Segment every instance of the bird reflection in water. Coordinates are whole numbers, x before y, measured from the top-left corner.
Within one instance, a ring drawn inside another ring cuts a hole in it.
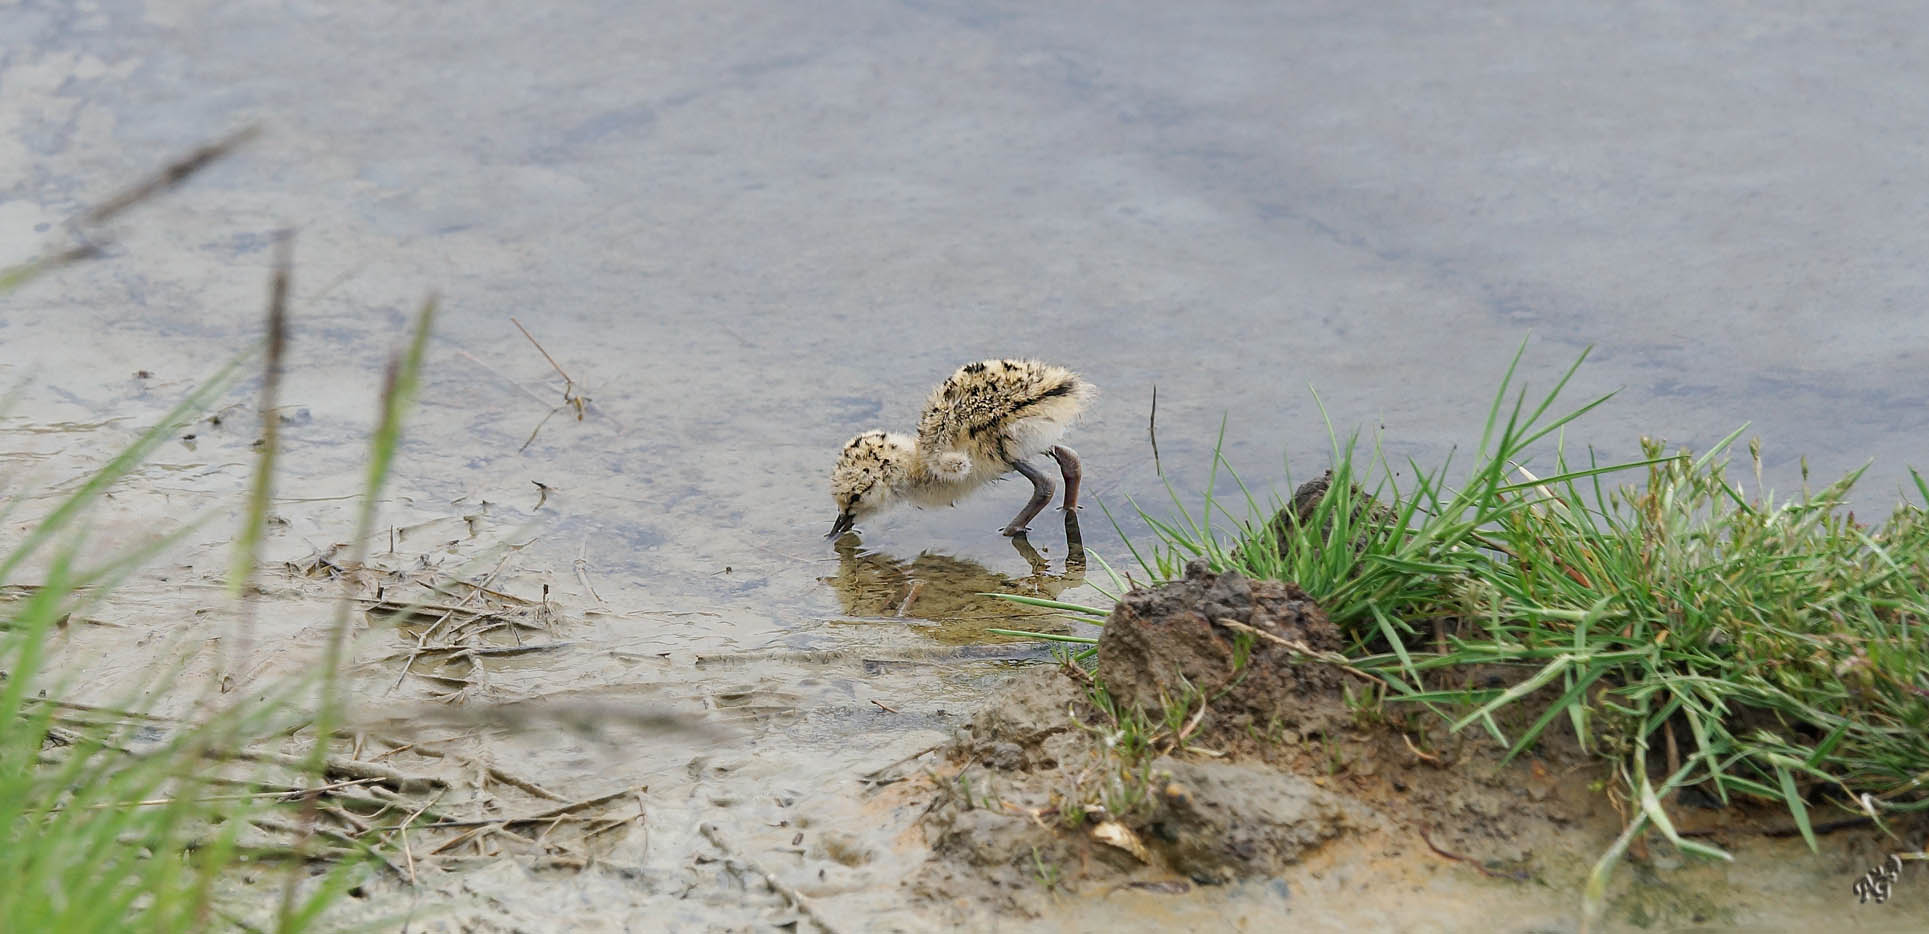
[[[1050,599],[1085,582],[1086,558],[1076,512],[1064,513],[1067,550],[1062,573],[1053,573],[1052,563],[1021,535],[1009,540],[1030,568],[1030,575],[1016,579],[969,559],[926,551],[909,560],[863,549],[857,534],[846,534],[837,539],[838,572],[822,579],[838,594],[845,615],[856,618],[901,620],[916,623],[919,631],[946,644],[976,644],[1005,641],[1010,638],[987,634],[987,628],[1007,628],[1057,633],[1073,629],[1057,612],[984,595],[999,592]]]

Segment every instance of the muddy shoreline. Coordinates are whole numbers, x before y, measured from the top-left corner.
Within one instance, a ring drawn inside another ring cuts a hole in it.
[[[1154,898],[1243,907],[1241,921],[1321,923],[1337,905],[1371,904],[1376,923],[1393,930],[1583,930],[1580,895],[1596,860],[1626,822],[1629,804],[1606,792],[1610,771],[1562,729],[1550,729],[1523,755],[1509,762],[1504,745],[1471,731],[1455,735],[1433,714],[1357,705],[1339,667],[1311,656],[1337,640],[1318,607],[1291,586],[1213,573],[1197,560],[1181,582],[1125,594],[1105,627],[1096,670],[1068,661],[1022,673],[968,723],[923,774],[932,798],[920,819],[931,855],[909,886],[959,924],[1022,917],[1046,927],[1081,927],[1091,904]],[[1653,833],[1637,838],[1595,928],[1779,927],[1793,923],[1782,899],[1790,869],[1834,866],[1840,877],[1815,893],[1819,902],[1845,898],[1861,870],[1929,830],[1923,820],[1891,821],[1889,836],[1855,817],[1821,823],[1821,854],[1808,854],[1785,810],[1758,802],[1720,803],[1688,793],[1669,800],[1684,836],[1714,842],[1737,856],[1731,866],[1679,853]],[[1849,917],[1880,929],[1929,916],[1923,907],[1878,905]],[[1264,632],[1292,653],[1237,645],[1243,634]],[[1173,685],[1198,688],[1198,707],[1173,709]],[[1165,729],[1134,757],[1121,752],[1153,730],[1162,711]],[[1526,723],[1516,714],[1499,724],[1512,732]]]
[[[1625,818],[1601,789],[1603,774],[1556,728],[1528,756],[1502,766],[1499,746],[1474,730],[1451,736],[1431,714],[1379,720],[1348,699],[1351,677],[1301,652],[1245,647],[1245,663],[1274,669],[1227,685],[1153,744],[1141,772],[1119,770],[1117,716],[1094,703],[1092,675],[1021,645],[963,647],[889,613],[825,632],[859,638],[800,650],[698,651],[598,643],[593,633],[611,626],[663,630],[704,625],[707,617],[625,613],[517,567],[477,523],[450,522],[439,551],[378,552],[362,569],[339,566],[333,545],[283,560],[257,596],[257,659],[237,695],[299,671],[344,592],[360,619],[351,672],[352,726],[334,781],[372,780],[388,806],[437,812],[401,851],[371,865],[330,923],[408,918],[411,930],[645,929],[666,924],[714,929],[940,930],[960,926],[1047,930],[1266,928],[1287,921],[1312,929],[1579,931],[1579,890]],[[1889,906],[1856,906],[1848,887],[1895,844],[1867,828],[1831,828],[1811,856],[1774,808],[1714,811],[1685,796],[1676,809],[1685,830],[1737,854],[1732,865],[1685,857],[1650,839],[1614,877],[1604,929],[1839,925],[1889,929],[1925,915],[1909,887]],[[164,580],[140,579],[62,636],[59,653],[81,678],[75,700],[115,699],[113,672],[133,670],[150,650],[128,641],[125,627],[149,613],[162,587],[212,598],[218,581],[189,562]],[[1286,586],[1202,579],[1123,601],[1142,619],[1235,619],[1317,651],[1326,645],[1317,610]],[[1174,666],[1226,663],[1236,630],[1207,638],[1141,639],[1126,657]],[[269,921],[283,870],[269,865],[236,881],[235,898]],[[221,637],[192,650],[182,684],[213,684],[228,657]],[[895,613],[905,584],[888,575],[867,591]],[[1115,661],[1099,667],[1128,695],[1130,677]],[[212,636],[236,620],[209,611],[201,623]],[[850,553],[861,576],[886,566]],[[306,745],[296,737],[274,753],[297,757]],[[1178,683],[1171,670],[1141,686]]]

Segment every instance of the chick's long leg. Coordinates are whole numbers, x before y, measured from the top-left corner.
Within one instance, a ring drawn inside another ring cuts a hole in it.
[[[1062,445],[1052,447],[1050,453],[1059,465],[1065,481],[1065,493],[1063,507],[1066,511],[1076,510],[1078,506],[1078,496],[1082,474],[1081,463],[1075,451]]]
[[[1064,526],[1067,542],[1067,552],[1065,562],[1067,578],[1081,583],[1087,568],[1087,563],[1077,510],[1064,510]]]
[[[1050,477],[1036,467],[1024,461],[1019,461],[1013,465],[1015,470],[1031,481],[1034,487],[1033,495],[1027,504],[1001,532],[1008,537],[1021,535],[1028,531],[1028,524],[1051,500],[1055,492],[1055,485]]]

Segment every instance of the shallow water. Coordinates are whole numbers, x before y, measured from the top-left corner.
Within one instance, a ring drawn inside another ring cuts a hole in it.
[[[961,362],[992,355],[1033,355],[1075,366],[1105,393],[1070,440],[1086,460],[1085,544],[1127,568],[1104,512],[1164,501],[1145,430],[1155,384],[1161,464],[1188,491],[1200,485],[1224,415],[1226,455],[1253,487],[1284,492],[1282,450],[1301,479],[1325,466],[1326,434],[1309,383],[1340,426],[1378,431],[1389,455],[1432,463],[1476,438],[1499,374],[1524,336],[1535,386],[1592,344],[1570,401],[1619,387],[1620,397],[1568,435],[1610,457],[1634,455],[1642,433],[1702,448],[1746,420],[1767,443],[1769,482],[1793,488],[1802,454],[1822,479],[1874,459],[1861,500],[1885,510],[1929,423],[1925,139],[1929,12],[1895,2],[1824,15],[1795,2],[1694,8],[1507,2],[1451,6],[1138,4],[1050,9],[1015,3],[469,4],[0,3],[0,264],[30,257],[68,216],[173,155],[250,121],[269,131],[243,154],[115,226],[109,258],[34,284],[0,302],[0,384],[22,387],[0,421],[0,481],[31,517],[258,334],[273,231],[300,231],[274,560],[312,556],[347,536],[382,369],[422,294],[435,289],[444,306],[378,548],[479,575],[565,613],[567,650],[491,669],[497,695],[600,695],[743,713],[751,778],[691,779],[737,789],[787,775],[801,790],[930,744],[1034,649],[981,635],[983,627],[1054,624],[978,593],[1009,589],[1083,603],[1104,599],[1068,567],[1064,531],[1041,519],[1028,556],[994,533],[1025,496],[1010,482],[950,510],[896,513],[865,526],[861,549],[829,546],[825,475],[839,442],[871,426],[910,427],[925,390]],[[143,541],[163,519],[237,507],[251,462],[251,384],[187,439],[169,443],[95,521],[99,547]],[[229,521],[218,520],[116,599],[70,649],[106,685],[146,662],[145,640],[219,640],[177,620],[218,605]],[[328,609],[318,590],[287,582],[283,610],[261,624],[269,674],[302,668]],[[557,781],[685,768],[690,746],[654,766],[642,741],[613,758],[565,744],[527,755]],[[527,327],[591,402],[585,419],[559,412],[564,384],[510,318]],[[362,693],[386,698],[394,670],[367,673]]]

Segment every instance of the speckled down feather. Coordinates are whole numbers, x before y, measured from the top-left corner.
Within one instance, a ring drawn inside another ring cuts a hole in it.
[[[930,394],[918,425],[917,447],[928,461],[944,451],[967,453],[976,469],[989,470],[1046,452],[1087,406],[1097,391],[1093,385],[1066,368],[1031,360],[998,359],[972,363],[960,368]]]
[[[931,392],[920,418],[916,437],[874,429],[848,441],[831,476],[831,491],[841,516],[866,517],[902,500],[921,506],[949,505],[973,491],[1013,471],[1016,463],[1049,452],[1097,395],[1096,386],[1064,367],[1030,360],[996,359],[964,365]]]

